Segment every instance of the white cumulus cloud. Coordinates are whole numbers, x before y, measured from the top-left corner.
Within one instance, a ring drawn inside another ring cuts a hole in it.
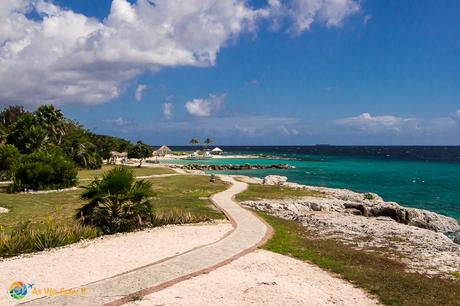
[[[209,117],[214,111],[218,110],[224,101],[227,95],[226,93],[219,95],[210,94],[208,98],[204,99],[194,99],[186,102],[185,107],[188,113],[193,116],[200,117]]]
[[[324,22],[328,27],[335,27],[340,26],[345,18],[359,11],[360,7],[356,1],[350,0],[289,0],[285,1],[277,0],[269,0],[271,16],[272,16],[275,29],[281,27],[282,19],[289,18],[292,23],[289,29],[292,33],[299,34],[304,31],[309,30],[314,21]]]
[[[286,19],[290,19],[296,32],[307,30],[314,21],[322,22],[329,26],[339,26],[345,18],[359,9],[357,2],[350,0],[289,0],[281,2],[274,0],[264,7],[257,9],[250,7],[246,0],[136,0],[133,4],[126,0],[112,0],[109,16],[100,20],[57,6],[50,0],[0,0],[0,102],[5,103],[22,103],[26,104],[49,103],[63,104],[70,103],[93,104],[103,103],[120,95],[123,90],[123,84],[147,70],[154,71],[170,67],[185,66],[205,67],[215,64],[218,52],[229,41],[246,32],[256,31],[257,20],[270,19],[277,22]],[[32,14],[41,18],[31,18]]]
[[[337,124],[369,132],[399,132],[405,129],[409,129],[413,130],[419,129],[420,120],[416,118],[406,118],[394,116],[373,116],[368,113],[362,113],[361,115],[354,117],[345,118],[337,120]]]
[[[33,1],[8,1],[4,5],[3,0],[0,16],[0,95],[1,101],[31,103],[82,103],[93,104],[105,102],[120,95],[122,84],[146,70],[156,71],[163,68],[181,66],[208,66],[214,64],[218,52],[225,42],[245,31],[249,31],[257,18],[259,12],[248,7],[244,1],[190,0],[186,2],[179,0],[158,0],[153,4],[146,0],[137,0],[135,4],[131,4],[126,0],[113,0],[111,7],[110,14],[102,21],[59,7],[43,0]],[[26,17],[33,10],[43,18],[39,20]]]
[[[168,120],[170,120],[172,118],[173,112],[173,104],[169,102],[165,102],[162,107],[163,113],[164,118]]]
[[[147,85],[141,84],[139,84],[136,89],[135,91],[134,98],[138,102],[142,100],[142,97],[145,90],[147,89]]]
[[[403,134],[408,135],[430,135],[444,133],[453,133],[459,130],[460,124],[451,116],[427,118],[408,118],[388,115],[386,116],[373,116],[368,113],[364,113],[358,116],[340,119],[335,121],[338,125],[352,129],[353,130],[370,134],[380,134],[399,135]]]

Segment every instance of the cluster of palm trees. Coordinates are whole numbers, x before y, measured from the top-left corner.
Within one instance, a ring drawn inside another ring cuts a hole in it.
[[[2,142],[6,142],[16,145],[19,149],[28,153],[36,149],[41,149],[50,142],[59,145],[62,143],[63,138],[66,134],[66,120],[61,111],[52,105],[41,105],[35,112],[31,113],[27,112],[22,106],[10,106],[4,109],[0,114],[0,125]]]
[[[209,145],[213,143],[213,140],[211,138],[207,137],[204,141],[204,143],[203,141],[204,147],[205,149],[209,147]],[[197,138],[192,138],[189,143],[194,147],[199,144],[199,140],[195,139]]]
[[[33,112],[29,112],[21,106],[8,106],[0,112],[0,144],[8,144],[17,148],[21,154],[30,154],[36,151],[58,152],[63,153],[71,159],[80,167],[93,169],[100,167],[102,160],[100,154],[97,153],[97,147],[92,143],[88,133],[82,126],[64,117],[62,111],[52,105],[42,105]]]
[[[60,110],[51,105],[42,105],[34,113],[30,113],[20,106],[11,106],[2,111],[0,117],[1,129],[6,135],[6,142],[15,145],[21,152],[30,153],[37,149],[44,149],[49,142],[60,145],[65,134],[65,118]]]

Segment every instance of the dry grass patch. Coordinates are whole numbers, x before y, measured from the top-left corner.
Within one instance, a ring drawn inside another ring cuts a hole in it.
[[[51,217],[46,220],[38,224],[32,224],[29,222],[21,223],[6,231],[0,229],[0,257],[6,257],[15,256],[24,253],[36,252],[55,247],[59,247],[77,242],[83,239],[91,239],[97,237],[101,234],[96,228],[82,225],[74,221],[64,221],[55,217]]]

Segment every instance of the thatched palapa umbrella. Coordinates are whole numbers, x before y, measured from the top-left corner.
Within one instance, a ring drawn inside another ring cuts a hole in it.
[[[158,150],[154,151],[153,155],[156,156],[164,156],[169,153],[173,151],[168,147],[166,145],[162,145],[164,146],[161,146]]]
[[[111,156],[109,160],[110,163],[115,163],[120,160],[127,158],[128,154],[127,152],[123,152],[111,151]]]

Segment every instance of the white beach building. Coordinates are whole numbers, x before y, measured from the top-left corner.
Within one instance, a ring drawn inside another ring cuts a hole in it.
[[[222,155],[224,151],[221,149],[217,147],[215,147],[215,148],[211,150],[211,154],[218,155]]]

